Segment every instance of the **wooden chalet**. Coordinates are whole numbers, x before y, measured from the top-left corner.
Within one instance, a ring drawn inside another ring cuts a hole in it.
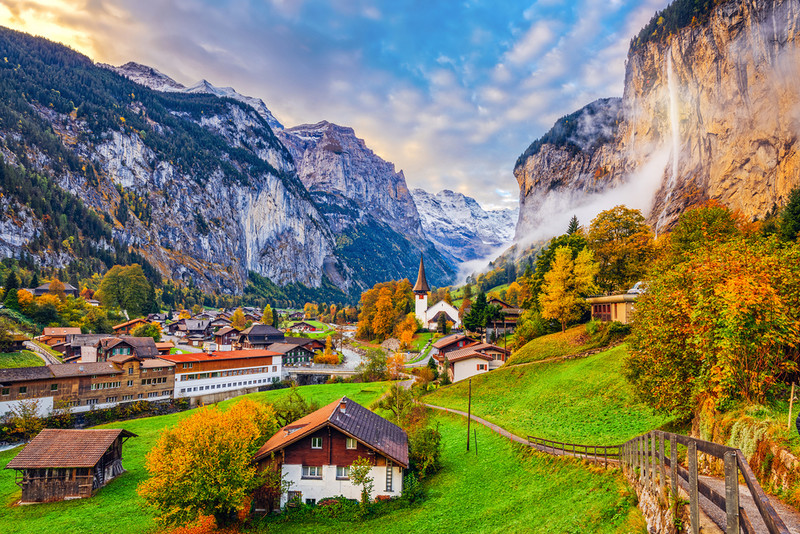
[[[472,343],[460,349],[449,351],[444,354],[438,354],[433,358],[438,361],[440,372],[448,372],[451,381],[456,382],[497,368],[504,364],[510,354],[509,350],[487,343]]]
[[[43,334],[36,339],[50,346],[65,344],[69,336],[81,334],[81,329],[77,327],[45,327],[43,330]]]
[[[451,334],[440,339],[433,343],[431,354],[438,360],[449,352],[461,349],[469,345],[477,344],[476,340],[463,334]]]
[[[585,299],[591,306],[591,311],[592,319],[604,321],[617,321],[627,325],[632,319],[635,302],[639,295],[635,293],[625,293],[616,295],[591,297]]]
[[[211,326],[211,320],[207,319],[185,319],[186,335],[195,339],[205,340],[210,338],[212,336],[213,330]]]
[[[324,350],[326,342],[326,339],[305,338],[299,337],[290,337],[286,336],[283,343],[303,346],[312,352]],[[331,344],[332,350],[336,350],[336,349],[333,339]]]
[[[355,499],[360,497],[361,488],[351,483],[349,477],[349,466],[360,457],[368,459],[372,465],[371,474],[374,484],[370,497],[387,496],[398,496],[402,493],[403,470],[408,467],[408,436],[401,428],[346,397],[342,398],[282,428],[267,441],[254,456],[260,470],[271,469],[282,473],[284,479],[292,483],[289,492],[280,497],[281,505],[293,499],[312,504],[323,498],[341,495]],[[276,507],[276,503],[262,502],[255,501],[256,510],[269,511]]]
[[[150,337],[140,337],[122,336],[120,337],[105,337],[98,342],[97,349],[97,361],[121,361],[117,356],[133,355],[140,359],[155,358],[159,356],[159,352],[154,340]]]
[[[36,287],[37,288],[25,289],[37,297],[51,293],[50,284],[49,282]],[[65,282],[63,283],[64,289],[64,293],[66,296],[77,297],[79,296],[79,290],[70,284]]]
[[[313,324],[309,323],[305,321],[301,321],[293,324],[290,328],[291,331],[297,333],[304,332],[302,333],[311,332],[316,332],[321,329]]]
[[[69,336],[64,348],[64,363],[77,361],[90,362],[97,361],[97,348],[99,341],[110,336],[107,334],[78,334]]]
[[[169,341],[167,342],[156,342],[155,345],[158,352],[159,356],[170,355],[171,351],[175,346],[173,342]]]
[[[217,350],[232,350],[233,346],[238,340],[241,333],[237,328],[230,326],[224,326],[215,332],[214,337],[214,341],[217,346]]]
[[[137,318],[111,327],[116,335],[130,335],[133,330],[139,326],[151,324],[146,320],[142,318]]]
[[[122,463],[122,446],[127,439],[137,435],[122,429],[44,429],[5,467],[17,471],[16,483],[22,490],[21,503],[38,503],[90,497],[114,478],[125,472]]]
[[[507,303],[497,298],[493,298],[488,301],[489,306],[490,305],[499,307],[503,317],[501,320],[491,321],[486,325],[487,333],[501,331],[504,333],[509,332],[513,332],[521,315],[525,311],[522,309],[513,307]]]
[[[312,363],[314,359],[314,353],[307,345],[290,343],[275,343],[268,345],[268,350],[272,351],[281,355],[283,364],[287,366],[294,366]]]
[[[242,331],[239,337],[238,344],[245,349],[264,349],[274,343],[283,343],[285,338],[284,333],[270,325],[259,324],[255,324],[250,327]]]

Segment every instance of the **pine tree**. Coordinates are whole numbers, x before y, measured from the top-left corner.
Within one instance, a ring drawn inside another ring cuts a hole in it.
[[[574,234],[580,230],[580,227],[579,222],[577,216],[573,215],[571,219],[570,220],[567,231],[567,234],[570,235]]]
[[[780,216],[779,230],[779,234],[782,240],[787,241],[796,241],[800,230],[800,186],[793,189],[790,193],[788,201]]]
[[[20,285],[19,280],[17,276],[16,271],[12,270],[9,273],[6,278],[4,285],[3,300],[6,297],[11,289],[18,289]]]

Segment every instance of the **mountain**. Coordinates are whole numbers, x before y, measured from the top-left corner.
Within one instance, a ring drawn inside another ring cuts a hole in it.
[[[438,249],[457,265],[463,262],[486,258],[495,253],[499,248],[509,246],[514,236],[514,230],[518,215],[518,209],[484,210],[473,198],[446,189],[434,195],[421,189],[413,189],[411,194],[419,212],[425,236],[436,244]]]
[[[202,80],[189,87],[183,85],[152,67],[133,62],[129,62],[117,67],[98,62],[98,65],[118,73],[137,83],[158,91],[171,92],[211,94],[221,98],[230,98],[248,105],[254,109],[269,125],[274,131],[284,128],[261,99],[242,95],[230,87],[216,87],[206,80]]]
[[[514,172],[520,186],[520,218],[515,237],[522,240],[535,234],[552,219],[592,205],[610,207],[613,203],[640,202],[656,232],[669,228],[686,207],[712,198],[752,219],[764,217],[774,206],[784,204],[791,189],[800,183],[800,157],[798,139],[800,128],[800,88],[795,82],[800,71],[800,0],[771,0],[698,2],[678,0],[662,11],[632,40],[627,59],[623,99],[600,101],[556,123],[553,130],[532,144],[519,158]],[[594,127],[582,141],[559,132],[589,116],[584,123]]]

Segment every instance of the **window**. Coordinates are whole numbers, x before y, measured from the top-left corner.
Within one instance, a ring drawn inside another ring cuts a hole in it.
[[[180,393],[182,394],[185,393],[186,389],[185,391],[185,388],[181,388],[183,389],[180,389]]]
[[[19,394],[26,394],[27,392],[27,387],[25,386],[20,386],[19,389]]]
[[[10,395],[10,388],[2,388],[2,392],[1,390],[0,393],[4,396],[6,396]]]
[[[479,371],[486,370],[486,364],[477,364],[477,370]]]
[[[153,398],[158,396],[158,392],[152,392],[148,393],[148,398]]]
[[[86,404],[87,405],[94,405],[98,403],[97,399],[87,399]]]
[[[347,438],[346,441],[346,448],[349,449],[356,449],[357,447],[357,442],[355,438]]]
[[[141,399],[143,398],[143,394],[139,393],[137,396],[137,399]]]
[[[272,372],[277,372],[277,366],[272,366]]]
[[[122,400],[125,401],[131,400],[133,399],[133,395],[123,395]]]
[[[133,366],[130,366],[128,369],[128,374],[131,375],[132,375],[134,370]]]
[[[67,404],[68,407],[75,407],[80,406],[80,400],[72,400],[74,401],[69,401]]]
[[[336,478],[339,479],[349,479],[349,466],[337,466],[336,474]]]
[[[305,501],[307,506],[308,505],[312,505],[310,506],[316,505],[316,499],[308,498]]]
[[[110,396],[112,397],[107,397],[106,400],[107,403],[112,403],[117,401],[117,396]]]
[[[322,437],[312,437],[311,440],[311,448],[314,449],[321,449],[322,447]]]
[[[193,363],[183,363],[182,366],[182,368],[186,369],[191,368],[193,367]]]
[[[302,478],[322,479],[322,475],[321,466],[302,466]]]
[[[127,382],[127,386],[129,387],[133,387],[134,383],[133,385],[133,380],[128,380]]]
[[[50,389],[50,391],[58,391],[58,384],[51,384]]]

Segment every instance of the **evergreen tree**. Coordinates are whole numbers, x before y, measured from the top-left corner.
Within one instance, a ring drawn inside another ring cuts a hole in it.
[[[571,219],[570,220],[568,227],[567,232],[568,235],[572,235],[579,231],[580,229],[580,225],[577,216],[573,215]]]
[[[444,313],[440,313],[437,320],[437,331],[441,333],[444,333],[446,328],[446,322],[445,315]]]
[[[272,325],[276,328],[280,328],[280,318],[278,313],[277,308],[273,308],[272,311]]]
[[[18,277],[15,270],[9,272],[6,278],[4,285],[3,300],[8,295],[10,290],[15,289],[19,289],[20,285]]]
[[[481,333],[486,324],[486,314],[488,305],[485,293],[482,290],[478,295],[469,312],[464,318],[462,322],[467,330]]]
[[[788,201],[780,216],[779,230],[779,234],[782,240],[787,241],[796,241],[800,230],[800,187],[796,187],[790,192]]]

